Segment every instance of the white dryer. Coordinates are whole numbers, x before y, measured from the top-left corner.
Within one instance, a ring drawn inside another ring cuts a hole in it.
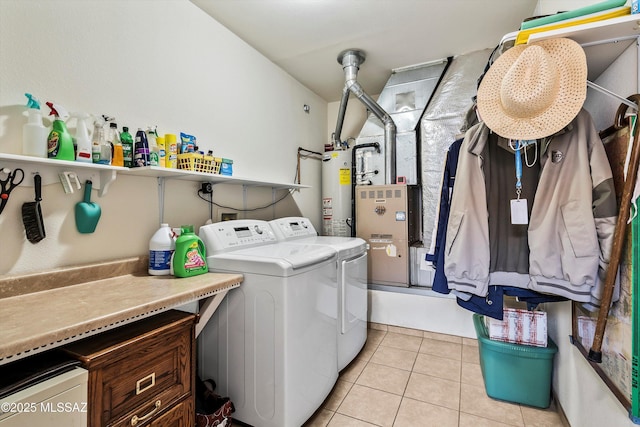
[[[337,282],[338,286],[338,371],[342,370],[354,359],[364,346],[367,336],[368,297],[367,292],[367,242],[360,238],[325,236],[319,236],[309,219],[302,217],[287,217],[270,221],[269,223],[279,241],[307,245],[319,245],[333,248],[338,254]]]
[[[213,378],[217,384],[216,393],[230,397],[236,410],[232,417],[250,425],[264,427],[299,427],[319,408],[335,384],[338,378],[336,331],[337,325],[335,303],[337,297],[336,272],[336,252],[327,247],[278,243],[267,221],[237,220],[206,225],[200,228],[199,234],[208,251],[207,263],[211,272],[241,273],[245,276],[240,287],[230,291],[198,338],[199,371],[202,378]]]

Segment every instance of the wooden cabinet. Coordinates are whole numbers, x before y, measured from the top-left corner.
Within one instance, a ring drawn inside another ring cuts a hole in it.
[[[65,351],[82,362],[84,368],[89,371],[88,397],[88,423],[89,427],[114,426],[193,426],[195,422],[194,395],[195,391],[195,315],[172,310],[65,346]]]

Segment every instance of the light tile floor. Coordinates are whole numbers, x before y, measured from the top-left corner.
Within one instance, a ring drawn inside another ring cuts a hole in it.
[[[479,363],[477,340],[398,327],[376,324],[371,324],[368,333],[368,340],[358,357],[341,373],[337,383],[323,405],[304,426],[309,427],[366,427],[370,426],[397,427],[488,427],[517,426],[564,427],[562,419],[553,407],[545,410],[494,400],[486,395]]]

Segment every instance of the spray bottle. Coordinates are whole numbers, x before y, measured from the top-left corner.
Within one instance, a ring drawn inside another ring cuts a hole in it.
[[[75,138],[77,147],[76,152],[76,161],[80,162],[91,163],[92,161],[92,147],[88,132],[86,120],[90,119],[90,115],[86,113],[72,113],[71,116],[77,119]]]
[[[101,149],[105,142],[104,129],[104,121],[102,117],[95,116],[94,129],[92,137],[92,159],[93,163],[101,164]]]
[[[46,104],[51,110],[50,114],[55,116],[52,129],[47,138],[47,148],[48,158],[53,158],[61,160],[74,161],[75,157],[74,147],[72,138],[66,127],[65,121],[69,116],[68,112],[61,106],[48,102]]]
[[[47,156],[47,146],[46,148],[47,133],[42,121],[42,114],[40,110],[40,102],[32,95],[26,92],[25,95],[28,99],[27,105],[28,111],[28,122],[23,127],[23,145],[22,152],[24,155],[41,157],[46,158]]]
[[[105,115],[101,115],[104,120],[104,127],[109,122],[109,127],[104,128],[104,139],[100,147],[100,162],[98,163],[104,164],[111,165],[113,157],[113,143],[114,137],[113,132],[116,131],[117,134],[117,124],[113,123],[116,118]],[[115,129],[110,125],[115,124]]]

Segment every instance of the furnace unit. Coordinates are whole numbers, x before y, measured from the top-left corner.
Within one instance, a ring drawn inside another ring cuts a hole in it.
[[[356,235],[369,243],[369,251],[368,276],[370,284],[378,284],[408,287],[410,283],[410,264],[409,247],[420,239],[421,207],[420,186],[394,185],[372,185],[356,186]]]

